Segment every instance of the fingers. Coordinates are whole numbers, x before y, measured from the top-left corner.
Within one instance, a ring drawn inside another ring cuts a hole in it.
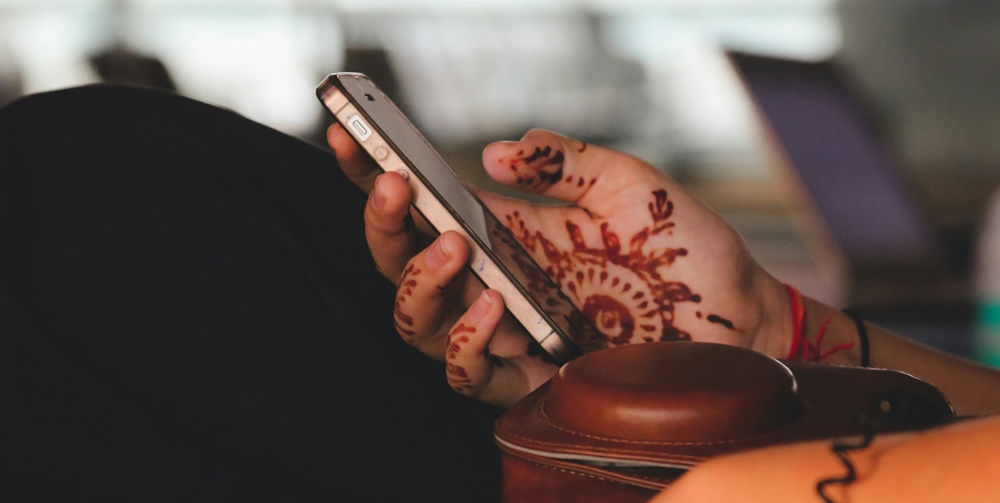
[[[416,252],[420,243],[420,238],[414,230],[414,225],[408,209],[412,193],[408,184],[397,173],[387,173],[376,178],[368,199],[364,213],[366,239],[376,266],[386,277],[395,282],[400,277],[407,262]]]
[[[455,232],[446,232],[427,248],[408,262],[401,275],[394,310],[394,322],[401,337],[426,355],[445,361],[448,382],[460,393],[500,406],[510,406],[551,377],[557,368],[530,351],[527,336],[511,318],[506,315],[500,293],[490,290],[484,292],[477,281],[466,281],[470,277],[462,274],[470,252],[464,237]],[[471,307],[461,316],[457,316],[456,307],[471,303]],[[446,333],[444,327],[453,327]]]
[[[446,308],[444,301],[445,289],[462,269],[468,257],[468,248],[463,238],[455,232],[445,232],[426,249],[409,261],[400,277],[394,311],[394,319],[398,333],[408,342],[430,356],[441,358],[444,345],[441,340],[442,329]]]
[[[489,342],[503,312],[502,299],[496,291],[484,290],[479,297],[458,321],[448,334],[448,342],[446,354],[446,374],[449,385],[458,392],[469,395],[477,395],[491,379],[493,371],[493,364],[490,360],[488,348]]]
[[[484,290],[473,304],[457,322],[448,334],[448,344],[445,358],[447,382],[458,392],[498,406],[511,406],[539,383],[531,383],[525,374],[524,369],[520,369],[512,362],[491,354],[489,346],[504,312],[504,305],[499,293],[492,290]]]
[[[327,129],[327,140],[335,155],[342,170],[352,182],[368,193],[372,191],[376,179],[381,172],[373,161],[359,146],[354,140],[342,127],[339,123],[334,123]]]
[[[608,201],[620,190],[637,186],[648,186],[650,181],[662,183],[665,176],[640,160],[622,153],[592,145],[543,130],[532,130],[518,142],[497,142],[490,145],[483,151],[483,164],[491,177],[508,186],[574,203],[595,213],[605,214],[610,208]]]

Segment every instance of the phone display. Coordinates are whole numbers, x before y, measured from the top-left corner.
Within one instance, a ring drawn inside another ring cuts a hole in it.
[[[366,75],[355,73],[336,73],[328,76],[317,88],[317,95],[326,108],[371,157],[381,170],[399,172],[413,189],[413,207],[439,233],[452,230],[462,234],[470,245],[469,268],[484,285],[500,292],[508,311],[557,363],[564,363],[583,353],[603,348],[606,342],[589,321],[558,288],[505,227],[444,161],[429,143],[382,91]]]

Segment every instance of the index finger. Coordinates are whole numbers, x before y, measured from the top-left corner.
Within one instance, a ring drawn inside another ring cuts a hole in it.
[[[615,197],[621,191],[663,183],[667,177],[639,159],[620,152],[589,144],[544,130],[531,130],[518,142],[496,142],[487,146],[483,153],[483,164],[490,176],[499,182],[511,187],[574,203],[599,216],[610,214],[620,199]]]
[[[381,172],[375,163],[343,128],[339,123],[334,123],[327,129],[327,141],[334,152],[341,169],[349,179],[367,193],[371,193],[374,187],[375,180]]]

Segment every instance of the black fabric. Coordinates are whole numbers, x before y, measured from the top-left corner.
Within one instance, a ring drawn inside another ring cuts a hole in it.
[[[391,501],[487,501],[497,499],[499,464],[489,425],[495,412],[454,394],[446,385],[442,366],[421,356],[399,340],[392,326],[393,286],[375,271],[363,239],[363,194],[342,176],[331,154],[220,109],[170,94],[132,88],[96,86],[32,96],[0,110],[0,500],[90,500]]]

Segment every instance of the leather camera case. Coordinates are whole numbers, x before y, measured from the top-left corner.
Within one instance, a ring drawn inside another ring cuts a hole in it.
[[[565,365],[551,380],[506,412],[495,424],[495,437],[501,450],[503,471],[503,502],[548,501],[647,501],[696,464],[715,456],[780,444],[860,435],[865,432],[857,414],[877,410],[884,401],[905,397],[906,410],[886,418],[879,431],[886,432],[923,428],[953,420],[954,412],[942,394],[928,383],[898,371],[779,361],[746,349],[716,344],[685,342],[663,342],[618,347],[587,354]]]

